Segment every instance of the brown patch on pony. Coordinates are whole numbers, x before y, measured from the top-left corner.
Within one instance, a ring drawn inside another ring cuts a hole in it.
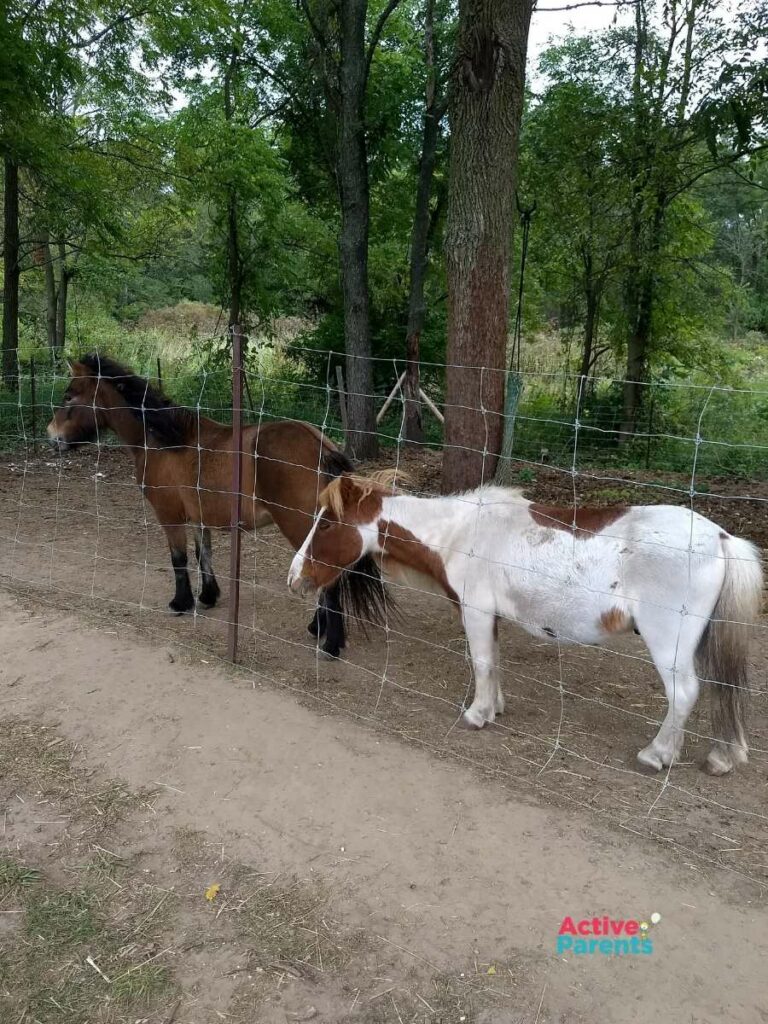
[[[632,618],[625,610],[615,606],[600,614],[600,623],[603,629],[608,633],[621,633],[629,631],[632,625]]]
[[[530,504],[529,510],[534,522],[539,526],[572,532],[579,539],[586,539],[595,535],[625,515],[630,509],[625,504],[605,507],[583,507],[579,508]]]
[[[438,583],[450,600],[458,604],[460,599],[449,583],[443,562],[438,553],[426,546],[410,531],[388,520],[381,519],[378,524],[382,559],[390,558],[414,570],[430,577]]]

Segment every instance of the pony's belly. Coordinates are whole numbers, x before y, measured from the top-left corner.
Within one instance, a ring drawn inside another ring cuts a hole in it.
[[[624,631],[631,627],[631,619],[622,606],[622,602],[608,602],[601,595],[583,594],[578,598],[574,595],[533,595],[529,593],[522,593],[505,608],[499,609],[502,616],[514,622],[529,634],[546,641],[564,644],[597,644],[605,642],[609,634]]]

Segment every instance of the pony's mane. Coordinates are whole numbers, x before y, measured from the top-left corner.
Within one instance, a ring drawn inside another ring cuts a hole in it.
[[[93,352],[82,357],[77,361],[94,376],[109,381],[124,399],[130,412],[145,424],[147,432],[162,446],[175,446],[184,444],[192,427],[197,423],[194,411],[176,405],[149,381],[116,361],[97,352]]]
[[[396,483],[400,481],[408,482],[407,474],[397,469],[386,469],[372,473],[369,477],[348,472],[330,482],[320,496],[320,504],[330,508],[338,520],[343,520],[345,508],[345,491],[348,498],[350,483],[354,485],[353,493],[355,504],[358,506],[373,493],[392,495],[400,493]]]

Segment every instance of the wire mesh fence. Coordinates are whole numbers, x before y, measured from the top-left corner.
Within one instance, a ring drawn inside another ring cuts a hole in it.
[[[633,629],[585,641],[562,635],[526,635],[515,622],[501,621],[498,672],[507,710],[479,734],[457,729],[471,704],[476,672],[454,595],[428,587],[422,577],[388,582],[382,623],[347,609],[349,634],[334,660],[323,660],[323,632],[314,599],[302,604],[285,584],[294,553],[312,527],[323,487],[339,472],[350,472],[341,459],[331,471],[327,456],[344,443],[342,401],[336,370],[342,354],[301,350],[290,360],[276,360],[271,350],[252,348],[244,359],[244,450],[288,416],[314,427],[307,450],[277,446],[259,455],[280,479],[306,471],[311,482],[270,492],[265,516],[251,476],[244,475],[240,610],[241,666],[255,685],[281,685],[318,706],[343,713],[513,786],[529,788],[565,807],[585,807],[621,828],[668,844],[698,871],[717,864],[742,880],[766,881],[764,787],[768,748],[764,668],[768,645],[764,619],[750,628],[750,676],[738,686],[751,698],[750,761],[729,778],[717,781],[695,770],[714,737],[702,698],[685,725],[685,743],[678,762],[650,775],[635,758],[666,718],[666,698],[653,657]],[[193,369],[160,365],[130,393],[130,429],[102,418],[78,448],[50,449],[48,427],[55,414],[62,432],[75,420],[66,363],[19,363],[18,390],[1,398],[0,526],[3,579],[39,599],[183,645],[203,659],[224,658],[232,613],[226,594],[233,572],[225,568],[231,491],[231,430],[208,427],[208,420],[231,424],[231,364],[224,358]],[[723,531],[765,547],[768,534],[766,465],[768,393],[658,382],[647,385],[637,429],[630,441],[620,435],[622,381],[523,372],[508,478],[540,507],[676,505],[703,514]],[[440,491],[442,424],[424,405],[425,441],[418,445],[404,443],[402,392],[398,392],[378,424],[380,457],[356,473],[388,468],[407,473],[406,492],[427,500]],[[678,637],[686,614],[686,585],[671,577],[657,580],[657,605]],[[214,530],[212,556],[198,533],[198,559],[181,565],[168,531],[185,523]],[[164,393],[185,410],[185,436],[164,439],[155,421],[160,376]],[[566,565],[575,575],[568,588],[558,582],[552,600],[573,605],[586,585],[576,566],[586,556],[575,540]],[[375,365],[376,407],[381,409],[405,367],[384,359]],[[422,388],[441,413],[443,366],[422,366]],[[188,568],[197,599],[178,617],[167,610]],[[438,556],[474,541],[480,517],[462,535],[431,546]],[[185,515],[159,510],[152,494],[180,498]],[[110,407],[99,374],[91,414]],[[689,576],[696,557],[691,534],[681,541]],[[215,572],[226,593],[211,608],[210,576]],[[160,448],[166,458],[156,479],[152,452]],[[502,547],[489,560],[505,564]]]

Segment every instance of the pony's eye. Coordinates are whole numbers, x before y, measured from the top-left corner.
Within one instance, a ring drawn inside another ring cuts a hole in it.
[[[318,528],[320,531],[324,531],[330,528],[331,524],[328,520],[321,520],[319,524],[318,523]]]

